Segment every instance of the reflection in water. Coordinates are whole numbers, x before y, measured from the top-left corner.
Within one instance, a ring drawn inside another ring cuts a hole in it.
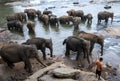
[[[55,32],[59,32],[59,27],[54,25],[49,26],[51,27],[51,30],[52,28]]]
[[[91,26],[92,24],[91,23],[87,23],[87,26],[86,26],[88,30],[91,30]]]

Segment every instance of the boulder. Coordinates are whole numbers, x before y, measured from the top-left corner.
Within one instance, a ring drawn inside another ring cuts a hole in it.
[[[71,76],[71,78],[80,73],[80,70],[73,69],[69,68],[57,68],[53,70],[53,75],[60,78],[70,78]]]

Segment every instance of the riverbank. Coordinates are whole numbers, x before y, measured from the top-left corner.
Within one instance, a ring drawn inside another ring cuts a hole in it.
[[[75,61],[75,59],[68,58],[64,57],[64,53],[62,56],[58,56],[54,55],[55,56],[51,58],[49,54],[47,54],[47,60],[44,61],[42,58],[42,55],[39,50],[39,55],[42,60],[48,67],[45,68],[41,65],[34,59],[31,59],[32,69],[33,69],[33,73],[32,75],[27,73],[24,69],[24,65],[23,62],[15,63],[15,67],[12,69],[10,69],[1,59],[0,62],[0,76],[1,81],[7,81],[7,80],[11,81],[15,80],[20,81],[26,80],[24,81],[33,81],[34,78],[34,81],[42,81],[40,80],[49,81],[65,81],[69,80],[67,81],[98,81],[96,77],[95,76],[95,62],[98,58],[99,55],[98,54],[94,49],[92,57],[90,57],[91,62],[90,65],[88,64],[87,60],[82,58],[83,56],[78,60],[80,61]],[[120,73],[120,65],[117,66],[119,67],[113,67],[111,63],[109,62],[105,63],[104,64],[104,68],[102,72],[102,78],[104,78],[100,81],[119,81]],[[76,78],[68,77],[70,78],[56,78],[52,76],[53,70],[57,69],[58,68],[70,68],[74,70],[75,69],[76,71],[76,69],[80,71],[79,76],[76,76]],[[119,37],[120,35],[119,28],[107,28],[98,32],[103,32],[104,36],[111,36],[115,37],[115,36]],[[11,33],[7,31],[9,33],[5,33],[6,31],[2,31],[0,34],[1,36],[5,35],[4,34],[8,36],[10,38],[8,34],[10,34]],[[1,47],[9,42],[10,40],[9,41],[1,41],[0,46]],[[43,77],[48,77],[47,79]],[[2,37],[2,40],[5,38]],[[3,36],[5,37],[7,36]],[[81,77],[83,78],[80,78]]]

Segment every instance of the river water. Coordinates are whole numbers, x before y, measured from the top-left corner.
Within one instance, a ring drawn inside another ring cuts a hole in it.
[[[0,23],[2,28],[7,28],[6,25],[5,16],[12,13],[20,12],[24,12],[24,8],[25,9],[33,8],[34,9],[43,11],[45,8],[52,7],[56,7],[48,10],[50,10],[54,13],[53,14],[57,15],[57,17],[59,17],[63,15],[67,15],[66,11],[72,9],[79,10],[83,10],[85,14],[90,13],[93,15],[93,24],[92,22],[91,26],[87,26],[86,22],[85,24],[80,23],[82,24],[79,25],[79,30],[81,30],[92,33],[95,32],[99,32],[97,31],[102,30],[107,27],[120,27],[120,23],[116,21],[120,21],[120,2],[109,3],[105,3],[107,2],[103,0],[93,0],[96,2],[90,3],[89,4],[89,0],[30,0],[32,1],[28,0],[30,1],[25,1],[26,6],[24,5],[10,6],[0,5],[0,19],[2,20]],[[73,28],[72,24],[70,25],[64,25],[66,26],[61,25],[58,27],[54,27],[52,26],[46,27],[41,23],[36,18],[34,22],[35,22],[35,35],[30,35],[29,36],[28,31],[25,23],[24,26],[24,30],[23,35],[22,35],[21,34],[12,32],[12,33],[20,35],[22,36],[21,37],[14,38],[11,40],[21,43],[34,36],[37,37],[52,38],[54,51],[53,54],[56,55],[64,55],[65,51],[65,46],[62,45],[63,40],[69,36],[73,35],[76,32],[73,32]],[[114,65],[120,64],[120,38],[106,37],[105,40],[104,54],[103,57],[105,62],[110,62]],[[112,12],[114,12],[115,15],[113,23],[111,24],[109,19],[108,25],[105,25],[104,20],[98,27],[97,22],[97,13],[104,10]],[[104,6],[107,4],[113,7],[110,9],[104,9]],[[80,2],[79,3],[78,5],[75,5],[72,3],[76,1]],[[96,48],[99,48],[98,51],[100,50],[100,46],[99,45],[95,45]]]

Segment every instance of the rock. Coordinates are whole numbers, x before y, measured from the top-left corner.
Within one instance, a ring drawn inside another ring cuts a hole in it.
[[[51,75],[46,75],[38,79],[38,81],[77,81],[79,80],[67,79],[56,78],[49,76]]]
[[[80,73],[80,70],[73,69],[69,68],[58,68],[53,70],[53,75],[57,76],[55,77],[64,78],[69,78],[75,76],[75,75]]]
[[[105,28],[104,30],[99,31],[99,33],[103,35],[105,37],[106,36],[119,37],[120,37],[120,28],[116,28],[108,27],[109,28]]]
[[[112,68],[112,66],[110,62],[107,62],[106,65],[108,68]]]

